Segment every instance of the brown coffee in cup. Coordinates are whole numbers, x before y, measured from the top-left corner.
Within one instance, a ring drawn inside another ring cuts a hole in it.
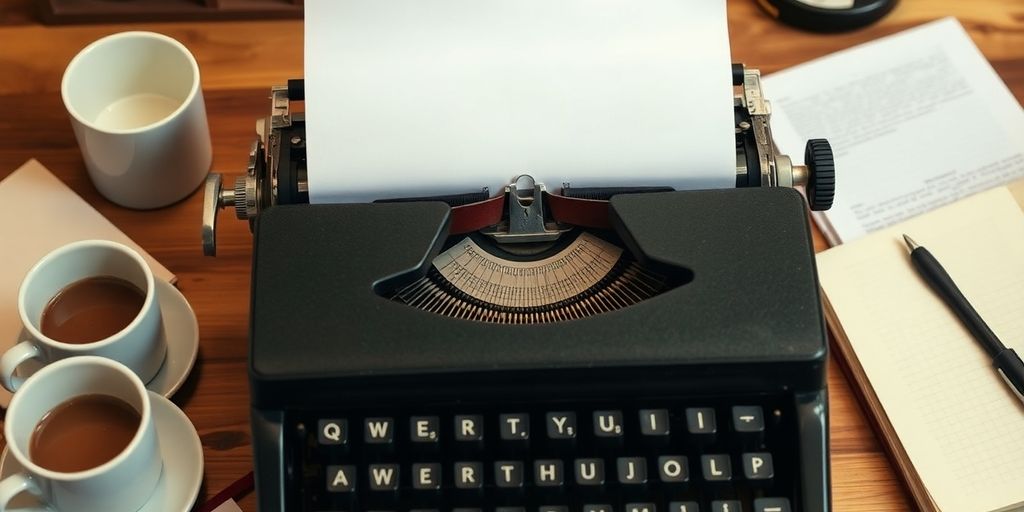
[[[66,286],[51,299],[44,309],[40,324],[40,330],[45,336],[64,343],[81,344],[102,340],[122,330],[133,321],[141,309],[146,297],[145,292],[126,280],[110,276],[97,276],[79,280]]]
[[[102,465],[115,457],[127,447],[139,429],[141,416],[137,410],[125,401],[109,395],[88,394],[75,397],[60,404],[43,416],[31,435],[28,457],[35,463],[44,468],[59,472],[75,472],[87,470]]]

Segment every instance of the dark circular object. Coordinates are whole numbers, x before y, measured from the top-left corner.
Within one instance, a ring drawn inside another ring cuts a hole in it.
[[[835,32],[855,29],[871,24],[884,16],[896,6],[899,0],[756,0],[764,11],[783,22],[803,29],[818,32]]]
[[[835,194],[835,166],[833,153],[829,142],[825,139],[811,139],[806,144],[804,161],[808,169],[808,180],[806,188],[807,197],[811,210],[818,211],[831,209]]]

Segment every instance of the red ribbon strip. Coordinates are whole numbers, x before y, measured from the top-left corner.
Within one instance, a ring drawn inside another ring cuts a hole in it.
[[[218,507],[230,499],[238,498],[254,489],[254,475],[252,471],[250,472],[223,490],[197,509],[197,512],[211,512]]]
[[[608,218],[608,201],[569,198],[544,192],[543,196],[553,219],[557,222],[582,227],[606,229],[610,226]],[[499,223],[505,212],[505,193],[486,200],[452,208],[452,213],[449,234],[454,235],[476,231]]]

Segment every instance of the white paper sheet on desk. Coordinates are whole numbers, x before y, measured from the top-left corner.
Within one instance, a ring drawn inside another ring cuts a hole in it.
[[[493,196],[519,174],[529,174],[552,190],[563,186],[669,186],[692,189],[735,186],[735,159],[730,60],[724,0],[432,0],[306,0],[305,5],[305,99],[310,202],[357,202],[385,198],[476,192],[487,186]]]
[[[832,245],[844,243],[970,195],[1024,177],[1024,111],[956,19],[946,18],[776,73],[764,79],[765,92],[773,101],[772,131],[781,149],[800,160],[804,140],[824,136],[832,142],[837,163],[837,192],[833,208],[826,212],[815,212],[815,219]]]

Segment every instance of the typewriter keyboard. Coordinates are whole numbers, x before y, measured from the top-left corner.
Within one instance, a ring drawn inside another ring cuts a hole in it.
[[[796,434],[791,402],[761,396],[751,399],[665,400],[535,404],[511,403],[426,405],[403,413],[382,409],[294,412],[289,427],[295,436],[289,453],[291,473],[299,472],[289,492],[295,507],[310,511],[585,512],[784,512],[800,510]]]

